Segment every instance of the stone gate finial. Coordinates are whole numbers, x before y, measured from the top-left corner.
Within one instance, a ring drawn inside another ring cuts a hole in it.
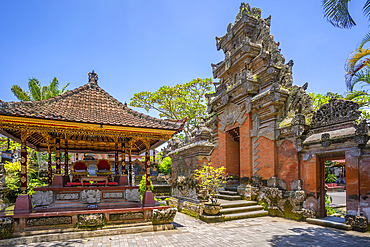
[[[98,74],[94,72],[94,68],[91,73],[90,71],[88,74],[89,78],[89,84],[94,83],[92,84],[97,84],[98,78]]]

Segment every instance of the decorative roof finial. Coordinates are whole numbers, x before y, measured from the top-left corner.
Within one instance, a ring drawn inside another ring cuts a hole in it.
[[[89,78],[89,83],[97,84],[98,78],[98,74],[94,72],[94,68],[91,73],[90,71],[88,74]]]

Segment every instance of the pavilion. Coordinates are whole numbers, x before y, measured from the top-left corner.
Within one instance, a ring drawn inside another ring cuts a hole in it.
[[[96,187],[84,187],[80,188],[66,185],[71,185],[70,177],[68,173],[68,153],[115,153],[115,171],[114,180],[117,184],[115,188],[139,188],[133,184],[133,171],[131,163],[131,155],[146,152],[146,173],[147,189],[150,185],[150,150],[155,148],[171,138],[174,134],[182,130],[185,120],[162,120],[139,113],[127,107],[126,103],[121,103],[98,86],[98,74],[93,71],[88,73],[89,78],[87,84],[56,97],[47,100],[28,102],[0,102],[0,133],[16,141],[21,143],[21,186],[22,194],[17,197],[14,211],[15,215],[27,212],[32,212],[32,203],[30,197],[27,193],[27,146],[38,151],[48,151],[49,155],[48,166],[49,187],[37,188],[41,191],[64,191],[97,189],[102,190],[107,189],[112,191],[112,186]],[[119,155],[121,155],[123,163],[128,154],[129,166],[128,177],[123,174],[119,176]],[[148,190],[144,195],[142,206],[155,205],[153,194]],[[56,172],[52,175],[51,162],[51,154],[55,149],[56,159]],[[65,153],[64,175],[62,174],[61,159],[61,151]],[[58,198],[54,194],[54,200]]]

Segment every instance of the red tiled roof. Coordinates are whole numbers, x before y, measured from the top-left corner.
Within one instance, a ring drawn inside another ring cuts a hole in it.
[[[90,79],[89,83],[56,97],[50,99],[39,101],[7,102],[0,102],[0,115],[6,115],[35,118],[41,118],[64,121],[69,121],[85,123],[91,123],[109,125],[133,127],[172,130],[180,130],[185,120],[162,120],[134,111],[114,98],[97,85],[97,74],[93,73],[96,79],[92,79],[89,72]]]

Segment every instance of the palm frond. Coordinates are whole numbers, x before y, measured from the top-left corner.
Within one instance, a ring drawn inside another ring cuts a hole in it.
[[[21,87],[17,85],[13,85],[11,88],[12,93],[16,96],[15,97],[21,101],[29,101],[31,100],[29,95],[27,91],[24,91]]]
[[[352,73],[352,74],[356,73],[356,65],[360,65],[357,63],[360,62],[364,63],[366,61],[360,61],[363,57],[368,56],[370,53],[370,49],[368,49],[358,48],[350,54],[346,62],[345,68],[347,73]]]
[[[41,93],[41,87],[40,83],[37,79],[32,77],[33,78],[29,79],[28,85],[31,96],[31,100],[36,101],[42,100]]]
[[[55,76],[52,81],[51,81],[49,86],[49,90],[53,98],[54,97],[55,97],[59,95],[59,82],[57,78]]]
[[[370,18],[370,0],[366,0],[366,1],[363,8],[363,12],[365,16],[366,17]]]
[[[359,48],[363,48],[364,45],[370,41],[370,32],[369,32],[365,35],[364,36],[361,40],[360,43]]]
[[[348,4],[351,0],[322,0],[322,3],[324,11],[324,17],[326,17],[329,22],[333,25],[340,28],[346,28],[348,29],[356,25],[349,12],[348,8]]]
[[[71,83],[67,83],[62,89],[60,92],[60,94],[63,94],[69,91],[70,90],[66,90],[66,89],[70,84]]]
[[[354,86],[358,84],[358,83],[363,84],[362,87],[366,86],[370,86],[370,69],[369,65],[364,69],[359,71],[353,76],[349,86],[351,86],[348,88],[352,91],[354,90]]]

